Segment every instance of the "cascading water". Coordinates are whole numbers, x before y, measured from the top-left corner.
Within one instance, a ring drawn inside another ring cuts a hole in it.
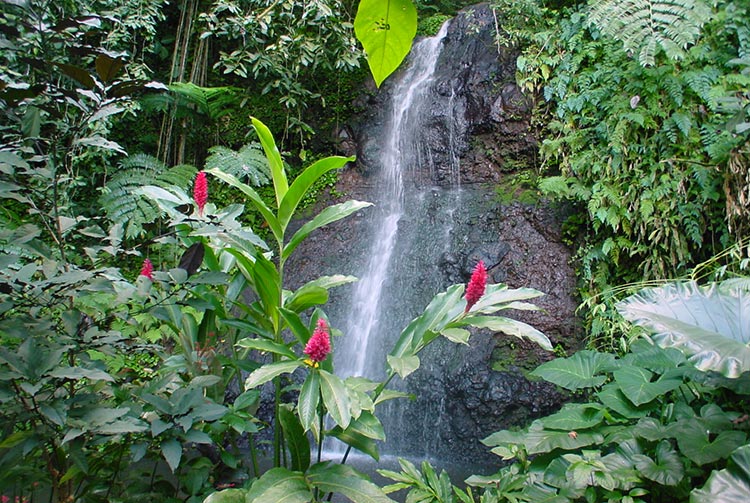
[[[384,129],[370,133],[370,142],[378,143],[379,156],[374,171],[378,173],[370,199],[377,205],[370,217],[369,256],[361,270],[353,272],[360,278],[349,298],[349,308],[339,311],[340,320],[334,320],[346,335],[336,342],[336,371],[343,376],[362,376],[377,380],[384,379],[386,357],[402,330],[429,303],[430,299],[449,284],[439,270],[439,264],[464,234],[455,231],[455,223],[469,220],[462,202],[462,197],[475,197],[460,189],[458,164],[459,150],[466,133],[455,114],[457,98],[449,79],[437,79],[435,70],[450,23],[446,23],[436,36],[420,40],[413,46],[407,65],[392,84]],[[449,446],[437,432],[443,425],[446,409],[442,370],[455,364],[456,351],[449,347],[446,352],[426,356],[418,373],[408,379],[414,383],[393,383],[404,390],[418,395],[417,401],[397,400],[378,406],[378,416],[383,423],[388,439],[380,452],[421,459]],[[437,185],[438,178],[446,187]]]
[[[417,132],[422,125],[426,101],[443,39],[447,32],[448,22],[437,35],[417,42],[411,50],[410,64],[393,90],[389,121],[383,142],[380,175],[377,183],[379,187],[375,232],[372,238],[373,245],[366,271],[360,278],[354,293],[348,316],[347,336],[342,345],[341,354],[346,356],[337,363],[337,371],[344,376],[358,375],[376,378],[382,369],[374,355],[381,356],[377,348],[371,347],[373,341],[382,339],[379,327],[382,323],[383,307],[382,299],[399,231],[399,223],[405,213],[404,174],[418,163],[424,163],[426,153],[420,149]]]

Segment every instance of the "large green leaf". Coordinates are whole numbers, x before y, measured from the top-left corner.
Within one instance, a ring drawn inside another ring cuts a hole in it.
[[[325,462],[313,465],[307,473],[307,477],[310,483],[324,493],[340,493],[354,503],[396,503],[387,496],[380,487],[369,481],[366,476],[346,465]]]
[[[737,377],[750,369],[750,291],[744,283],[733,284],[725,282],[702,287],[693,282],[667,284],[658,288],[647,288],[617,304],[619,311],[626,319],[652,332],[654,341],[662,347],[673,347],[682,351],[697,368],[706,371],[716,371],[727,377]]]
[[[731,455],[727,468],[713,472],[704,486],[693,490],[690,499],[690,503],[746,503],[750,494],[750,444],[738,448]]]
[[[464,323],[480,328],[484,328],[514,336],[518,338],[526,338],[536,343],[545,350],[552,351],[553,347],[549,339],[541,332],[528,324],[509,318],[498,316],[472,316],[464,319]]]
[[[344,218],[361,209],[372,205],[372,203],[353,200],[327,207],[318,214],[311,220],[304,224],[292,237],[289,242],[284,248],[282,254],[282,259],[287,259],[296,248],[312,231]]]
[[[665,440],[660,442],[657,446],[656,451],[656,461],[647,456],[640,454],[633,455],[636,468],[647,478],[663,485],[675,485],[679,483],[684,476],[684,467],[681,459],[677,452],[672,448],[669,442]]]
[[[591,428],[598,425],[603,421],[605,409],[600,404],[585,403],[583,404],[567,404],[559,411],[540,420],[545,428],[567,431],[576,431]]]
[[[415,355],[399,357],[387,355],[387,363],[389,368],[403,379],[404,379],[420,367],[420,361],[419,357]]]
[[[288,183],[281,156],[272,134],[268,127],[256,118],[252,118],[252,122],[268,160],[275,192],[278,207],[280,208],[283,200],[288,190]],[[281,224],[281,229],[285,228],[286,224]]]
[[[208,497],[203,500],[203,503],[245,503],[246,497],[248,491],[244,489],[230,488],[210,494]]]
[[[346,163],[354,161],[354,157],[331,156],[319,160],[308,167],[300,174],[294,180],[280,203],[278,215],[282,228],[285,229],[299,204],[311,186],[323,175],[329,171],[343,167]]]
[[[296,359],[297,355],[288,347],[285,345],[266,339],[244,338],[235,343],[238,347],[273,353],[285,356],[291,359]]]
[[[324,288],[317,286],[308,284],[303,286],[297,290],[284,301],[284,307],[289,310],[295,312],[300,313],[311,307],[324,304],[328,301],[329,295],[328,291]]]
[[[358,9],[354,24],[355,33],[364,48],[370,69],[377,87],[399,66],[410,50],[417,26],[417,11],[411,0],[361,0]]]
[[[457,317],[462,311],[460,301],[464,291],[463,285],[453,285],[444,292],[437,294],[432,300],[421,315],[415,319],[403,330],[390,355],[394,357],[408,357],[416,355],[424,346],[424,337],[427,332],[438,333],[444,329],[449,322]]]
[[[215,176],[231,186],[237,188],[250,198],[250,201],[263,217],[266,223],[276,239],[281,242],[283,236],[283,231],[275,214],[271,211],[257,192],[253,188],[237,179],[235,176],[228,174],[216,169],[206,169],[204,171]]]
[[[313,497],[302,473],[291,471],[285,468],[274,468],[264,473],[259,479],[255,481],[248,492],[246,499],[246,503],[309,503]]]
[[[569,390],[575,390],[588,387],[598,387],[606,381],[606,376],[602,372],[613,369],[615,362],[615,357],[610,354],[584,350],[576,353],[572,356],[567,358],[559,358],[540,365],[532,374]]]
[[[330,415],[337,425],[345,429],[348,427],[351,420],[350,403],[346,388],[343,382],[335,375],[321,369],[320,374],[321,379],[320,382],[321,392],[324,404]]]
[[[570,432],[544,429],[542,422],[537,419],[529,428],[524,440],[527,452],[531,454],[545,453],[550,452],[556,449],[571,450],[575,450],[593,444],[601,444],[604,440],[603,434],[594,432],[577,432],[576,435],[571,435]]]
[[[282,374],[286,373],[290,373],[297,369],[301,364],[300,362],[295,360],[296,361],[283,361],[264,365],[251,373],[246,380],[245,385],[247,389],[253,388],[265,383]]]
[[[175,472],[180,463],[182,455],[182,446],[176,439],[169,439],[162,442],[161,447],[162,454],[169,466],[172,472]]]
[[[684,382],[680,379],[669,378],[662,376],[657,380],[652,383],[653,373],[646,369],[632,366],[623,366],[613,372],[614,380],[620,387],[623,393],[634,405],[639,406],[647,403],[658,397],[663,395],[679,387]]]
[[[301,423],[305,431],[310,430],[318,417],[318,407],[320,400],[320,377],[318,372],[313,371],[309,373],[305,381],[302,386],[298,400],[298,412]]]
[[[647,416],[656,406],[655,402],[638,406],[635,405],[625,396],[617,383],[607,383],[600,391],[596,393],[597,398],[609,409],[618,413],[626,418],[635,419]]]
[[[304,471],[310,466],[310,444],[304,429],[297,416],[289,405],[285,404],[279,408],[279,419],[283,429],[286,443],[291,459],[291,470]]]
[[[527,288],[510,289],[506,284],[491,284],[486,286],[485,293],[472,308],[470,312],[473,314],[490,314],[502,309],[514,309],[521,308],[525,310],[536,310],[538,308],[532,304],[524,303],[522,301],[540,297],[545,294],[535,289]]]
[[[353,420],[345,430],[338,426],[334,427],[329,434],[360,451],[370,456],[377,461],[379,460],[379,451],[377,445],[376,440],[385,440],[385,433],[382,425],[375,415],[367,411],[362,411],[359,417]]]

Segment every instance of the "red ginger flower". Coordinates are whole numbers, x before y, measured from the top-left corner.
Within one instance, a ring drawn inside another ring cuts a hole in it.
[[[194,190],[193,194],[195,203],[198,208],[199,214],[202,214],[204,208],[208,198],[207,183],[207,178],[205,172],[201,171],[196,175],[194,186]]]
[[[469,311],[485,293],[487,278],[487,274],[484,263],[480,260],[475,267],[470,280],[467,286],[465,297],[467,304],[465,309],[465,313]]]
[[[317,321],[317,326],[304,349],[304,353],[314,362],[320,362],[324,360],[331,351],[331,348],[329,334],[329,328],[326,322],[322,317]]]
[[[139,275],[147,277],[148,279],[153,281],[153,265],[150,259],[146,258],[143,262],[142,268]]]

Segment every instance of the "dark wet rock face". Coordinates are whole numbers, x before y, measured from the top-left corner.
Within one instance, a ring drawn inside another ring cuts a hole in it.
[[[530,104],[515,82],[517,52],[512,49],[499,47],[494,43],[495,19],[486,3],[463,10],[450,24],[435,70],[433,91],[424,109],[424,123],[419,132],[420,163],[409,175],[416,185],[433,184],[443,186],[497,181],[506,164],[515,167],[532,165],[537,144],[530,130]],[[390,113],[388,104],[399,76],[398,72],[389,78],[368,104],[368,113],[359,118],[347,134],[353,136],[357,144],[358,168],[364,176],[370,177],[382,156],[380,141]],[[452,171],[456,168],[456,154],[462,160],[458,180]]]
[[[418,160],[405,176],[406,210],[398,225],[396,259],[385,282],[387,309],[381,316],[381,323],[393,323],[394,339],[413,317],[419,315],[433,296],[453,284],[466,283],[477,260],[485,261],[492,282],[502,282],[512,288],[531,287],[547,294],[535,301],[541,311],[512,311],[506,315],[528,323],[545,333],[563,351],[579,348],[581,335],[576,321],[575,274],[569,263],[572,255],[560,237],[566,210],[541,200],[533,204],[502,204],[494,185],[521,167],[533,166],[536,143],[530,130],[530,105],[515,83],[515,52],[493,45],[495,20],[486,4],[465,9],[450,25],[437,63],[435,77],[419,136]],[[531,343],[510,336],[482,331],[473,335],[469,346],[456,346],[442,339],[419,355],[423,366],[403,383],[394,383],[417,397],[414,403],[405,409],[386,402],[376,412],[384,421],[389,440],[382,451],[402,456],[425,457],[468,466],[493,466],[500,462],[479,440],[500,429],[523,425],[558,408],[565,399],[551,384],[527,379],[528,372],[554,356]],[[292,289],[324,274],[362,275],[372,243],[374,208],[313,233],[298,249],[286,265]],[[346,194],[344,198],[378,201],[378,173],[383,131],[387,124],[389,99],[398,76],[393,76],[369,102],[367,113],[342,129],[342,144],[358,153],[357,163],[342,172],[337,190]],[[352,287],[334,289],[325,308],[335,328],[345,327]],[[368,349],[368,357],[384,359],[394,340],[383,341],[384,353]]]

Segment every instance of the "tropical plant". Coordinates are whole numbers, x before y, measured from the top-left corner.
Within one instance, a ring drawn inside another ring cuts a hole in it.
[[[615,286],[684,275],[692,268],[742,238],[746,213],[747,133],[737,133],[736,126],[744,121],[744,89],[747,76],[739,62],[748,49],[746,7],[740,2],[721,2],[697,24],[703,36],[693,37],[678,61],[659,49],[654,37],[671,38],[673,47],[685,45],[670,30],[638,38],[653,48],[653,64],[645,67],[635,55],[623,49],[622,43],[606,34],[610,23],[618,24],[618,16],[610,16],[601,2],[602,11],[581,9],[530,9],[529,25],[519,38],[526,47],[518,63],[520,84],[527,90],[540,93],[536,120],[544,124],[544,139],[540,149],[543,168],[550,174],[539,183],[543,193],[572,202],[579,213],[569,222],[576,235],[577,260],[586,324],[594,341],[613,341],[619,337],[618,316],[600,295]],[[658,8],[687,19],[693,15],[683,8],[688,2],[666,3]],[[637,17],[617,34],[631,36],[630,28],[644,29],[650,21]],[[538,16],[559,16],[557,23],[540,20]],[[619,7],[635,9],[635,2],[618,2]],[[545,29],[529,35],[535,25]]]
[[[326,302],[330,288],[353,281],[352,277],[334,276],[315,279],[293,292],[284,289],[284,265],[295,248],[313,231],[370,205],[359,201],[349,201],[326,208],[288,238],[286,230],[294,210],[317,178],[347,162],[349,158],[326,158],[314,163],[289,184],[280,155],[270,132],[261,122],[253,122],[269,162],[276,197],[270,208],[251,187],[220,170],[207,170],[210,174],[241,190],[264,217],[275,244],[268,246],[254,238],[239,241],[235,235],[216,229],[212,206],[198,207],[210,224],[206,226],[190,224],[191,218],[174,209],[190,199],[173,188],[168,193],[155,187],[144,187],[173,218],[175,227],[183,230],[188,223],[193,229],[184,236],[189,239],[210,238],[211,246],[205,247],[210,267],[232,273],[227,267],[238,267],[227,283],[236,286],[209,302],[210,307],[196,332],[215,332],[222,337],[234,326],[250,334],[233,339],[238,349],[268,352],[272,359],[250,373],[241,389],[248,392],[269,382],[273,383],[274,407],[273,431],[274,439],[273,469],[262,474],[246,489],[233,489],[210,496],[206,501],[222,501],[244,496],[249,501],[273,501],[288,497],[295,501],[322,500],[327,493],[339,492],[353,501],[390,501],[377,486],[349,467],[322,461],[321,450],[325,437],[334,437],[375,459],[379,458],[376,441],[384,439],[384,431],[375,413],[376,407],[382,401],[404,395],[386,388],[395,375],[405,378],[419,368],[419,353],[441,335],[454,342],[467,343],[470,336],[469,327],[486,328],[532,339],[551,351],[551,344],[544,335],[526,324],[494,314],[504,309],[536,309],[526,301],[542,294],[532,289],[510,289],[503,285],[486,285],[486,271],[480,262],[467,288],[457,284],[435,297],[422,314],[405,328],[387,360],[389,373],[385,381],[376,382],[357,376],[343,380],[335,375],[331,357],[330,330],[323,311],[316,307]],[[299,375],[299,396],[286,404],[282,395],[282,376]],[[245,287],[255,291],[256,300],[246,306],[234,300]],[[226,308],[217,308],[225,298],[243,313],[241,318],[234,319]],[[316,463],[312,459],[309,434],[317,446]]]
[[[363,46],[371,72],[378,87],[386,77],[396,70],[408,53],[417,29],[417,11],[411,0],[388,0],[384,2],[376,0],[362,0],[359,4],[357,15],[354,23],[354,28],[358,39]]]
[[[750,370],[750,351],[747,346],[750,341],[750,320],[747,315],[750,310],[750,281],[746,278],[736,278],[717,283],[700,286],[694,282],[669,283],[661,287],[644,289],[618,303],[617,308],[624,318],[648,330],[655,343],[662,347],[680,349],[699,370],[706,371],[715,371],[727,377],[735,378]]]
[[[150,184],[158,184],[162,187],[169,186],[176,186],[187,187],[193,179],[197,171],[195,167],[187,165],[175,166],[168,168],[156,158],[145,154],[136,154],[123,159],[110,179],[105,182],[98,201],[108,220],[116,225],[121,225],[124,229],[125,238],[143,237],[147,231],[144,226],[154,223],[161,215],[159,208],[150,200],[142,196],[138,191],[142,186]]]
[[[747,442],[747,402],[730,398],[728,387],[746,398],[748,381],[746,375],[739,380],[719,379],[698,370],[676,348],[663,349],[641,340],[631,345],[631,352],[620,358],[604,353],[583,350],[568,358],[554,360],[540,366],[533,374],[581,395],[582,402],[566,404],[559,412],[535,421],[521,432],[502,431],[492,434],[483,441],[496,454],[514,463],[489,477],[471,477],[467,483],[487,489],[502,501],[538,501],[542,497],[559,501],[575,501],[583,498],[594,501],[664,501],[685,500],[700,493],[699,487],[717,466],[721,467],[736,449],[741,452]],[[731,481],[731,491],[743,491],[744,480],[725,477]]]
[[[681,59],[685,57],[685,49],[696,40],[701,32],[701,27],[709,20],[712,13],[709,5],[702,0],[634,0],[626,1],[604,0],[594,0],[590,3],[591,7],[588,15],[589,21],[604,33],[622,42],[625,50],[637,54],[638,61],[645,66],[655,65],[655,54],[658,48],[662,49],[669,58]]]

